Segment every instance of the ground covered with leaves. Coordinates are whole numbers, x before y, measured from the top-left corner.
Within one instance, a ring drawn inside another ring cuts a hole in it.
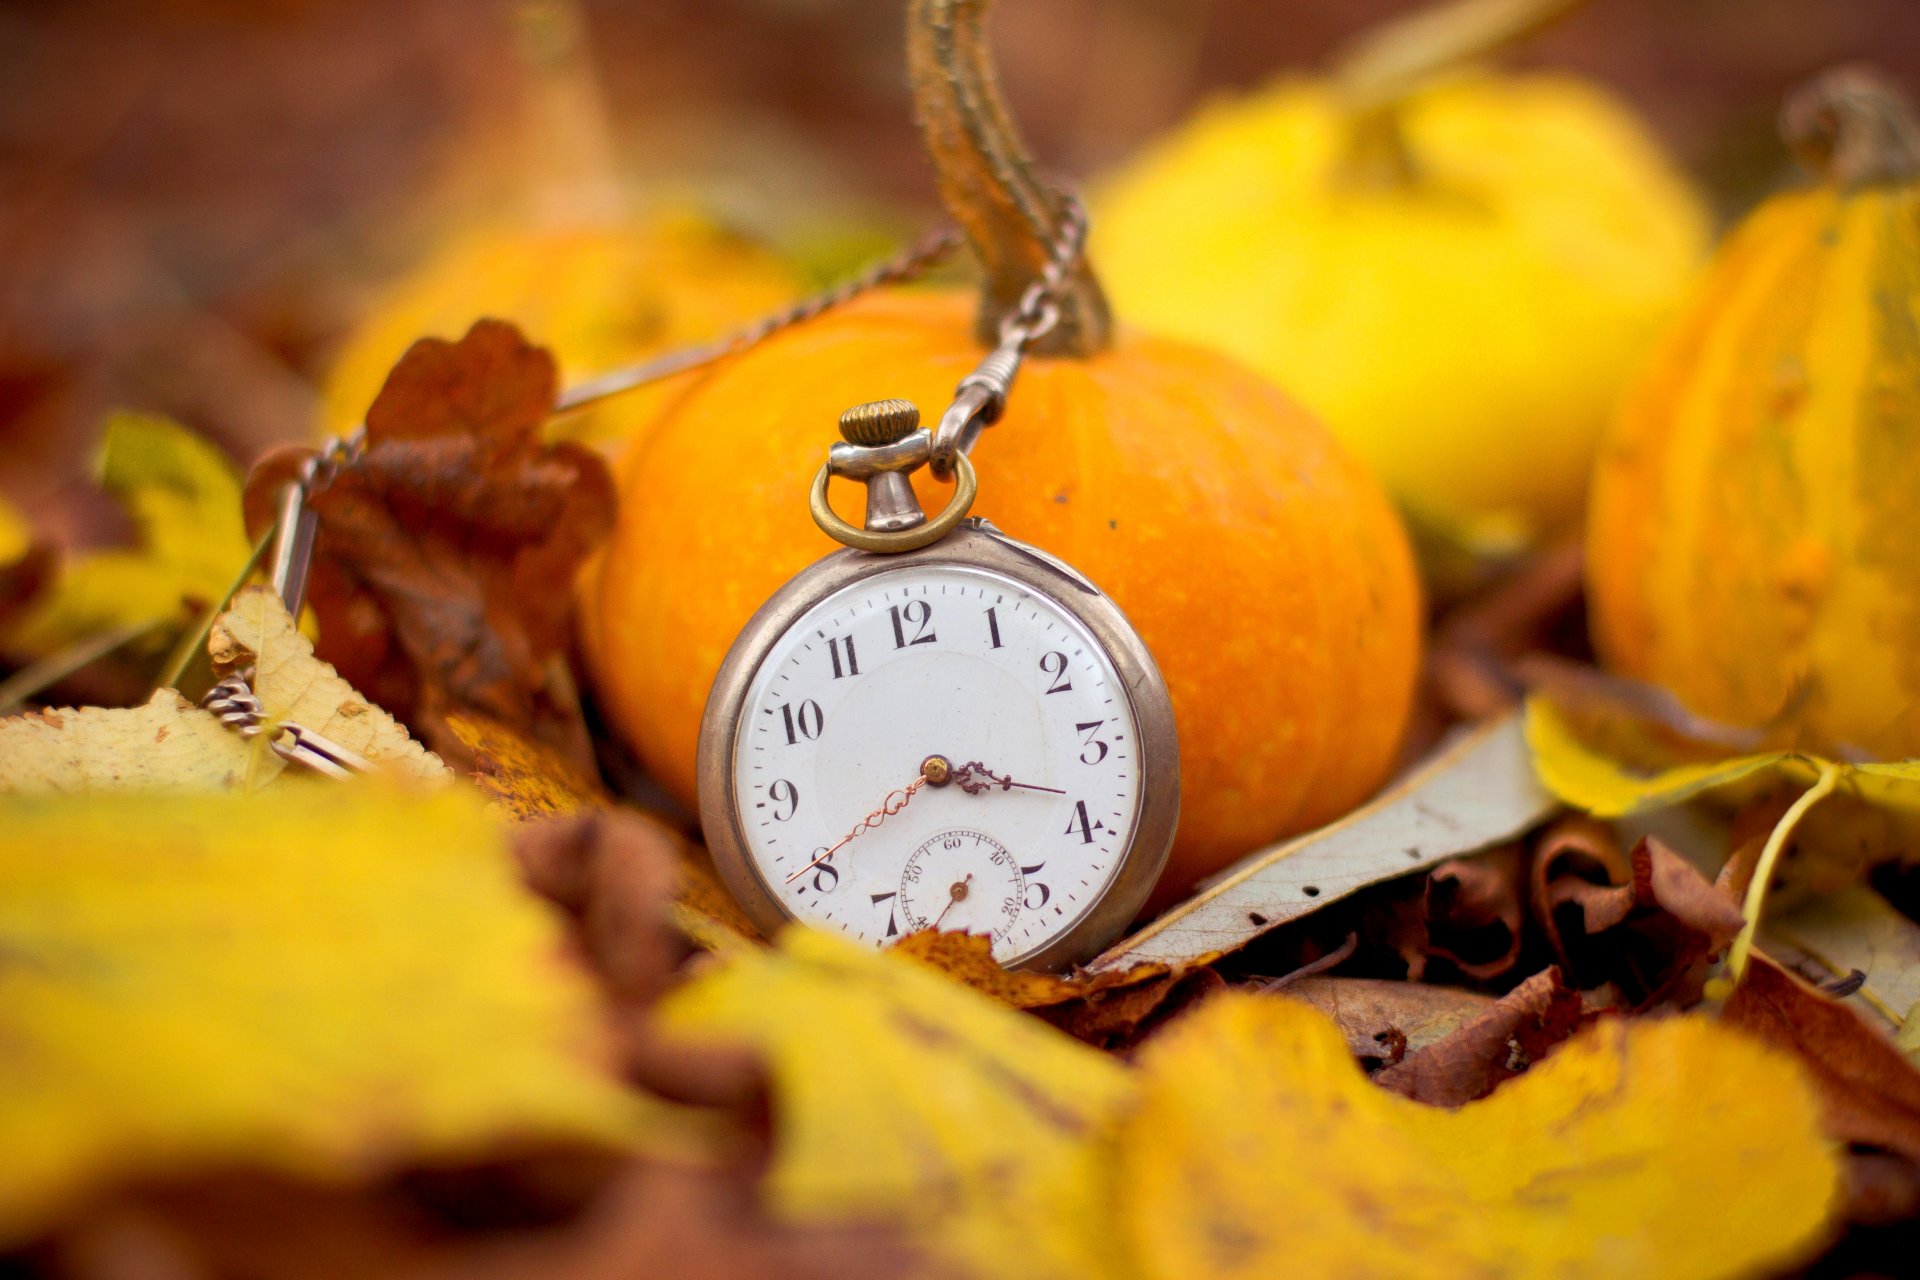
[[[270,720],[306,726],[379,765],[375,777],[337,782],[298,770],[169,687],[126,706],[49,707],[0,720],[7,856],[0,860],[1,1240],[28,1267],[62,1275],[847,1275],[1745,1275],[1808,1264],[1833,1275],[1899,1250],[1920,1195],[1920,1078],[1906,1052],[1920,972],[1920,929],[1863,877],[1896,850],[1915,787],[1905,766],[1843,765],[1791,750],[1732,753],[1637,689],[1595,674],[1561,641],[1577,597],[1564,555],[1541,554],[1449,611],[1439,633],[1426,755],[1381,799],[1332,827],[1255,856],[1073,974],[1003,971],[980,938],[923,932],[877,954],[799,928],[762,940],[725,897],[684,821],[618,800],[567,658],[563,587],[608,527],[605,463],[537,436],[552,363],[504,324],[413,350],[370,415],[364,445],[314,491],[329,536],[312,579],[322,654],[264,585],[225,598],[250,536],[235,523],[243,485],[180,427],[129,417],[108,432],[102,476],[142,529],[142,545],[35,575],[30,546],[12,552],[10,635],[44,653],[118,633],[104,665],[172,672],[178,689],[247,671]],[[269,494],[310,451],[267,458],[245,488],[254,533],[271,520]],[[1762,857],[1775,889],[1763,931],[1750,927]],[[1878,888],[1912,900],[1896,870]]]

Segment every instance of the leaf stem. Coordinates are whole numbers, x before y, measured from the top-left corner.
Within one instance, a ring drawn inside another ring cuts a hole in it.
[[[184,633],[171,652],[155,683],[154,690],[177,687],[188,666],[205,646],[214,623],[240,588],[244,586],[264,561],[275,536],[275,529],[269,528],[256,543],[251,554],[236,577],[219,596],[203,609],[198,624]]]
[[[85,637],[23,668],[0,684],[0,715],[10,714],[21,703],[123,646],[164,626],[166,619],[154,619],[127,624]]]
[[[1729,952],[1728,971],[1731,980],[1737,983],[1743,975],[1778,858],[1804,816],[1816,804],[1834,791],[1841,776],[1841,766],[1822,761],[1818,778],[1788,809],[1771,832],[1759,858],[1749,885],[1743,909],[1746,919]]]

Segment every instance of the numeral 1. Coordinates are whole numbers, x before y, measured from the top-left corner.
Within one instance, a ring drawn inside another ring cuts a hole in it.
[[[1003,647],[997,620],[996,608],[990,606],[986,611],[986,617],[989,625],[990,639],[990,647],[997,648]]]

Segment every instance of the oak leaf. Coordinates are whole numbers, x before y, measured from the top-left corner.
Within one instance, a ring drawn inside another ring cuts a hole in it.
[[[1635,1024],[1606,1020],[1488,1098],[1453,1111],[1425,1107],[1372,1086],[1352,1062],[1342,1033],[1320,1013],[1288,999],[1227,994],[1203,1005],[1142,1050],[1142,1092],[1121,1133],[1118,1218],[1144,1275],[1185,1280],[1264,1276],[1581,1277],[1632,1276],[1642,1280],[1706,1280],[1790,1265],[1819,1246],[1838,1192],[1839,1164],[1819,1131],[1817,1105],[1792,1060],[1699,1017]]]
[[[577,443],[542,444],[539,431],[554,402],[558,379],[553,359],[503,322],[482,319],[458,343],[422,338],[401,359],[367,414],[364,452],[354,461],[322,473],[309,498],[320,527],[308,595],[320,622],[320,651],[355,685],[416,729],[432,748],[461,760],[464,749],[446,719],[459,711],[504,724],[557,751],[581,772],[592,772],[593,758],[564,658],[573,579],[612,525],[616,494],[605,460]],[[247,511],[252,528],[266,528],[277,510],[278,496],[312,451],[288,449],[260,461],[247,481]]]
[[[556,962],[560,938],[553,918],[517,885],[503,829],[472,795],[454,788],[427,795],[359,781],[278,789],[271,795],[49,796],[0,800],[0,1080],[0,1243],[21,1240],[101,1184],[235,1166],[327,1180],[369,1177],[417,1161],[483,1153],[532,1139],[622,1145],[637,1136],[641,1104],[608,1071],[612,1051],[585,974]]]
[[[967,1274],[1097,1278],[1124,1273],[1110,1218],[1109,1130],[1134,1088],[1120,1064],[901,955],[857,947],[829,935],[794,926],[782,934],[775,950],[740,952],[664,999],[660,1016],[672,1031],[738,1040],[768,1058],[778,1130],[768,1186],[777,1213],[816,1222],[894,1220],[936,1259]]]
[[[163,418],[123,412],[109,420],[98,457],[100,485],[126,508],[136,528],[140,548],[95,551],[73,557],[59,571],[51,589],[4,637],[9,651],[38,656],[94,634],[141,624],[185,625],[195,608],[217,603],[248,561],[253,550],[242,526],[239,478],[223,453],[194,433]]]

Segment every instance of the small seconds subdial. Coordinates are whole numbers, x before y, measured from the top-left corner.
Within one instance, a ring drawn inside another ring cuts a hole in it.
[[[1009,934],[1021,913],[1026,895],[1026,883],[1017,859],[998,841],[978,830],[956,829],[937,834],[921,843],[908,857],[899,888],[900,913],[908,927],[915,930],[935,928],[990,935],[997,943]]]
[[[990,569],[948,563],[904,564],[861,578],[806,607],[773,641],[748,682],[732,742],[730,767],[743,851],[767,893],[795,918],[878,945],[929,924],[992,934],[994,955],[1006,964],[1040,951],[1087,916],[1114,883],[1140,820],[1144,795],[1135,709],[1113,659],[1081,621],[1045,593]],[[956,781],[921,781],[924,763],[935,756],[953,764]],[[971,761],[983,767],[972,780],[1002,779],[1011,785],[963,786],[957,772]],[[910,866],[922,868],[919,882],[904,881]]]

